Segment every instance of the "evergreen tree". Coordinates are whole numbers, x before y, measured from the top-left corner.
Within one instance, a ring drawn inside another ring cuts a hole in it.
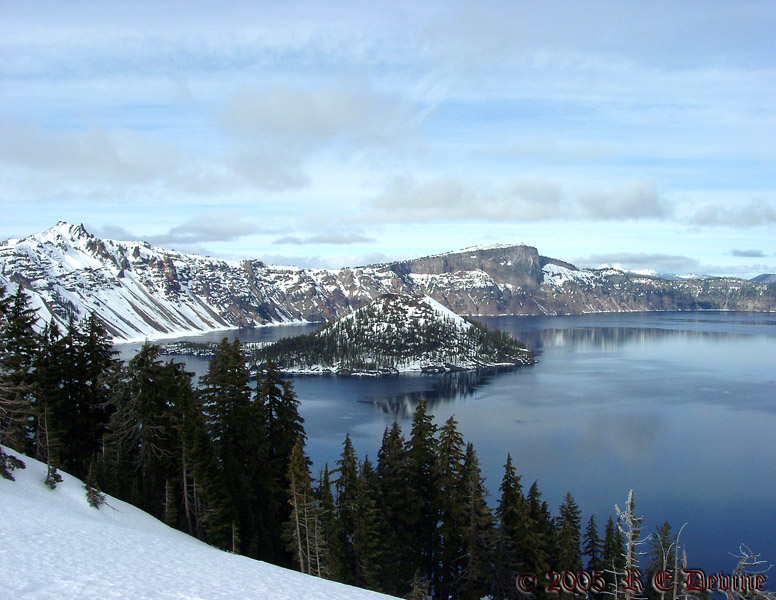
[[[657,527],[653,535],[649,538],[646,571],[646,582],[652,582],[655,574],[661,571],[669,569],[673,570],[676,558],[676,547],[671,530],[671,526],[667,521]],[[648,584],[645,588],[646,596],[651,600],[666,599],[666,592],[657,591],[653,586]],[[662,587],[668,587],[672,583],[678,583],[679,578],[675,576]],[[667,597],[674,597],[670,593]]]
[[[492,571],[489,580],[489,593],[494,600],[515,600],[520,597],[516,584],[516,577],[519,570],[515,557],[515,549],[514,544],[506,532],[502,521],[498,528],[493,531],[491,538],[491,557]]]
[[[290,515],[286,526],[288,547],[294,556],[294,561],[300,572],[320,576],[321,572],[321,563],[320,556],[321,542],[317,537],[318,531],[316,527],[319,511],[312,492],[312,481],[309,468],[311,462],[304,452],[304,440],[300,435],[292,450],[288,467],[289,495]]]
[[[602,551],[602,560],[607,592],[616,595],[617,585],[625,566],[625,545],[624,538],[612,517],[609,517],[605,529]]]
[[[462,575],[465,566],[466,546],[464,536],[464,529],[467,520],[464,484],[464,444],[462,436],[457,429],[457,421],[451,416],[440,429],[437,450],[437,458],[434,475],[436,486],[435,504],[438,517],[436,569],[432,573],[432,587],[435,597],[446,598],[453,592],[455,583]]]
[[[280,537],[281,524],[277,519],[278,512],[277,499],[279,495],[272,470],[267,468],[269,462],[266,435],[265,413],[260,403],[252,402],[249,376],[238,339],[230,344],[225,337],[218,347],[215,357],[211,360],[207,374],[202,377],[200,393],[209,434],[212,441],[216,463],[226,488],[210,491],[227,500],[212,497],[205,498],[212,508],[218,505],[233,507],[233,520],[231,524],[224,521],[228,513],[211,515],[210,522],[222,533],[231,526],[232,542],[228,547],[252,557],[272,561],[277,559],[278,551],[276,545]]]
[[[62,336],[55,324],[46,328],[35,358],[35,383],[38,456],[50,456],[56,464],[77,477],[85,478],[93,459],[103,451],[103,444],[113,406],[113,389],[117,382],[121,364],[116,358],[106,332],[97,318],[93,314],[87,322],[85,330],[81,331],[72,319]],[[45,429],[45,437],[41,434]]]
[[[219,530],[218,523],[231,523],[234,519],[232,508],[226,506],[229,498],[221,492],[227,486],[223,481],[223,473],[219,470],[214,447],[208,434],[202,405],[199,397],[195,395],[190,387],[186,386],[180,389],[180,394],[176,400],[178,419],[178,434],[181,440],[179,469],[181,495],[179,512],[183,519],[181,527],[193,535],[219,547],[226,547],[226,533],[224,529]],[[227,513],[232,516],[224,518]],[[209,497],[211,504],[206,501]]]
[[[357,586],[377,591],[384,591],[385,565],[395,559],[382,544],[387,531],[387,524],[384,517],[384,510],[380,501],[381,495],[377,475],[369,459],[366,456],[358,472],[356,518],[353,545],[357,568],[355,580]]]
[[[289,520],[291,506],[286,502],[285,492],[289,489],[288,468],[294,446],[300,437],[304,440],[305,435],[303,420],[298,411],[299,402],[294,393],[290,383],[282,380],[275,364],[270,359],[262,373],[258,375],[255,402],[262,412],[265,431],[267,455],[267,466],[272,476],[273,488],[279,493],[272,504],[279,510],[277,515],[265,515],[273,522],[283,523]],[[290,556],[278,548],[273,561],[278,564],[291,564]]]
[[[328,463],[326,463],[320,473],[318,486],[314,491],[317,503],[320,509],[320,515],[318,520],[319,528],[318,538],[321,546],[321,554],[322,576],[330,579],[335,570],[332,565],[334,560],[332,556],[332,548],[336,546],[335,540],[337,528],[335,501],[331,489],[332,483]]]
[[[602,557],[602,542],[598,534],[597,526],[595,518],[595,515],[591,515],[588,522],[583,538],[583,554],[588,557],[587,570],[593,572],[604,568]]]
[[[534,481],[526,498],[528,506],[532,536],[535,540],[535,544],[531,547],[526,546],[522,549],[525,553],[524,559],[524,569],[537,574],[548,572],[552,567],[551,561],[554,555],[554,530],[550,513],[546,503],[541,500],[541,493],[538,487],[538,482]]]
[[[114,400],[115,411],[111,418],[108,442],[115,450],[120,462],[108,483],[109,488],[124,497],[129,497],[138,506],[174,526],[178,524],[178,502],[183,493],[181,479],[182,441],[182,409],[180,405],[185,394],[191,395],[191,374],[184,371],[182,364],[161,361],[161,347],[146,342],[128,363],[115,387]]]
[[[343,583],[354,585],[356,581],[358,570],[358,559],[354,545],[356,536],[358,501],[358,466],[355,452],[350,437],[346,434],[341,457],[337,462],[338,478],[335,483],[336,493],[336,523],[331,548],[331,566],[334,579]]]
[[[412,564],[421,569],[422,577],[429,581],[434,570],[435,560],[437,512],[433,499],[438,491],[435,479],[436,449],[436,426],[432,421],[432,417],[427,413],[425,400],[421,400],[415,410],[411,434],[407,447],[408,479],[410,489],[414,491],[411,496],[411,505],[407,515],[407,524],[412,532],[405,542],[413,554]]]
[[[468,444],[465,453],[462,478],[465,506],[467,515],[463,530],[466,561],[462,575],[454,587],[459,593],[460,597],[477,599],[485,596],[489,588],[489,579],[491,575],[492,559],[490,544],[493,540],[494,519],[486,500],[487,491],[481,473],[479,463],[472,444]]]
[[[14,297],[6,297],[4,288],[0,288],[0,442],[19,452],[30,452],[32,445],[33,429],[32,425],[33,409],[33,363],[39,337],[33,327],[36,321],[35,312],[29,305],[29,299],[20,285]],[[16,462],[0,457],[0,468],[9,475]]]
[[[580,549],[580,510],[573,497],[569,491],[559,509],[559,517],[557,521],[556,536],[558,553],[555,568],[557,572],[571,571],[577,573],[582,570],[582,563]]]
[[[521,477],[517,475],[512,463],[511,455],[509,453],[504,467],[505,471],[500,488],[501,495],[496,510],[496,514],[499,520],[501,533],[509,540],[509,546],[512,550],[511,563],[519,570],[530,570],[528,565],[535,561],[533,557],[535,551],[541,544],[535,524],[531,518],[530,509],[522,490]]]
[[[412,561],[413,555],[406,542],[414,533],[407,518],[412,509],[414,492],[409,484],[409,467],[405,442],[398,424],[395,420],[391,427],[386,427],[378,453],[377,472],[385,518],[388,528],[381,543],[392,558],[384,565],[383,576],[383,588],[386,593],[402,596],[410,591],[409,582],[405,581],[402,574],[416,571],[417,566]]]

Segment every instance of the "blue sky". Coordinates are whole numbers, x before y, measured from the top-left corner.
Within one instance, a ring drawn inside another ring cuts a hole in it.
[[[776,271],[776,10],[774,2],[470,2],[310,3],[0,1],[0,185],[0,238],[19,237],[48,228],[59,220],[82,222],[96,234],[231,258],[258,258],[271,263],[335,267],[424,255],[494,242],[531,244],[543,254],[590,267],[605,263],[677,273],[698,272],[747,276]]]

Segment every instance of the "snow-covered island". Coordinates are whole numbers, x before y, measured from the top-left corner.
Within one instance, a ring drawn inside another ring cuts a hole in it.
[[[282,339],[274,343],[255,349],[250,358],[257,366],[269,360],[275,362],[281,372],[292,374],[386,375],[402,372],[422,372],[433,373],[526,365],[534,363],[533,353],[519,341],[499,331],[489,331],[484,325],[464,319],[428,296],[403,294],[385,294],[357,310],[325,325],[314,333]]]

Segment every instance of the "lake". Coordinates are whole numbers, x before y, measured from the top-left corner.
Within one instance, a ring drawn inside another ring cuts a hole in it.
[[[308,451],[317,468],[338,459],[346,432],[350,434],[360,455],[375,459],[384,428],[396,418],[407,435],[417,400],[425,397],[439,425],[454,414],[465,439],[474,444],[495,505],[507,452],[511,453],[525,490],[536,480],[554,514],[568,490],[582,509],[583,529],[591,513],[596,514],[600,534],[616,503],[623,507],[629,490],[635,489],[637,514],[644,516],[643,533],[668,520],[676,532],[686,522],[682,538],[691,568],[730,572],[737,561],[730,556],[743,542],[771,563],[776,559],[776,315],[753,313],[695,312],[691,313],[626,313],[547,317],[500,317],[480,319],[488,325],[510,333],[536,350],[537,364],[510,372],[486,374],[400,375],[385,378],[293,377],[308,437]],[[313,330],[315,325],[299,325],[227,332],[246,341],[270,340]],[[206,360],[186,360],[190,368],[201,374],[206,368]],[[125,358],[134,350],[133,345],[119,346]],[[221,339],[223,332],[189,339]]]

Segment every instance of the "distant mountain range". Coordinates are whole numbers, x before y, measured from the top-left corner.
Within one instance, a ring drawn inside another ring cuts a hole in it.
[[[776,290],[770,283],[732,278],[671,279],[613,268],[579,269],[568,263],[539,255],[537,249],[526,245],[498,245],[477,247],[405,261],[341,269],[307,269],[266,265],[259,260],[233,261],[192,255],[150,246],[147,242],[100,239],[81,226],[61,222],[44,232],[0,243],[0,283],[13,293],[18,284],[28,291],[41,319],[66,324],[71,317],[78,323],[94,312],[116,341],[172,337],[228,328],[310,321],[326,321],[345,314],[386,293],[426,294],[459,315],[548,315],[614,311],[687,310],[706,309],[776,311]]]

